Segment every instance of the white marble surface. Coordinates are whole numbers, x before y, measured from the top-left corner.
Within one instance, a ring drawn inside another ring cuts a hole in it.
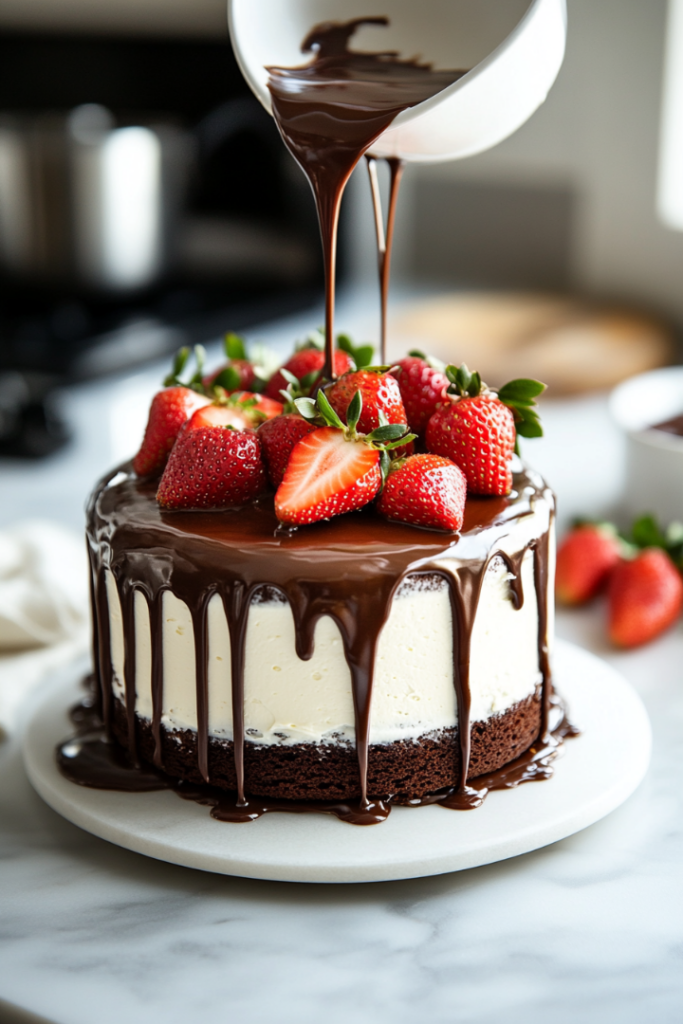
[[[357,886],[309,886],[218,877],[145,859],[90,836],[58,817],[33,793],[22,770],[17,735],[0,745],[0,998],[60,1024],[216,1021],[369,1022],[458,1021],[488,1024],[550,1019],[559,1024],[580,1020],[608,1024],[679,1022],[683,999],[683,627],[641,651],[617,655],[604,646],[599,607],[559,617],[557,632],[605,657],[633,682],[646,703],[654,727],[652,770],[634,797],[604,821],[547,849],[497,865],[427,879]],[[125,409],[126,383],[80,389],[71,399],[72,416],[81,429],[78,445],[42,471],[3,467],[2,521],[32,514],[49,489],[54,517],[78,527],[86,491],[121,439],[107,427],[113,402]],[[606,421],[603,398],[546,405],[547,439],[528,449],[557,489],[564,514],[601,511],[617,499],[620,477],[620,442]],[[158,372],[138,376],[136,389],[151,389]],[[0,1021],[19,1020],[0,1001]]]

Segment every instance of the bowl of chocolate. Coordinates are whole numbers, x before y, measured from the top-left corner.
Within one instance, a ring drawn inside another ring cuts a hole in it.
[[[610,397],[610,410],[613,418],[627,438],[626,482],[623,502],[624,510],[630,514],[639,514],[646,511],[656,514],[665,525],[676,520],[683,520],[683,366],[672,366],[648,372],[626,380],[615,388]]]

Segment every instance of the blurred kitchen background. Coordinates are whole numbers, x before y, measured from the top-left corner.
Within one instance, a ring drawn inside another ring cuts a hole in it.
[[[316,219],[307,183],[281,144],[274,125],[249,92],[230,50],[224,0],[0,0],[0,474],[14,484],[12,505],[0,510],[0,523],[35,512],[48,488],[52,516],[79,527],[83,500],[96,474],[135,448],[150,397],[172,352],[184,343],[205,342],[218,359],[218,337],[230,329],[283,351],[322,318],[322,278]],[[552,456],[540,441],[532,457],[551,478],[560,451],[567,455],[569,480],[587,475],[585,465],[571,457],[581,430],[601,433],[595,467],[596,507],[609,506],[618,485],[619,439],[606,411],[605,390],[632,374],[679,360],[683,305],[682,147],[676,134],[683,117],[683,5],[677,0],[568,0],[569,28],[566,60],[544,106],[515,135],[491,151],[462,162],[407,168],[394,251],[391,331],[393,354],[415,344],[446,359],[474,363],[494,385],[510,374],[534,374],[551,384],[545,418],[556,430]],[[361,167],[348,188],[341,230],[341,328],[377,339],[374,238],[367,181]],[[569,484],[562,508],[573,511]]]

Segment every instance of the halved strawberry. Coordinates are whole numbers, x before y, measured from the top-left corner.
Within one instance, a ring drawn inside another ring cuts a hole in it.
[[[275,488],[279,487],[281,482],[292,451],[296,443],[316,428],[297,413],[286,413],[270,419],[263,423],[258,429],[258,435],[262,445],[263,455],[270,480]]]
[[[611,642],[623,647],[633,647],[650,641],[672,625],[679,616],[683,607],[683,583],[680,574],[665,551],[659,548],[647,548],[639,553],[634,559],[622,561],[611,573],[608,594],[608,629]]]
[[[607,580],[611,572],[620,561],[623,545],[618,536],[616,529],[609,524],[586,524],[575,528],[566,535],[559,547],[557,553],[555,589],[558,600],[567,605],[581,604],[595,596]]]
[[[329,403],[323,391],[319,391],[315,401],[309,397],[295,400],[296,406],[305,417],[314,420],[322,419],[326,424],[303,437],[293,448],[281,483],[275,495],[275,511],[281,522],[297,525],[311,523],[362,507],[374,498],[389,467],[388,449],[412,440],[414,435],[406,434],[406,424],[385,424],[366,435],[357,433],[356,428],[362,414],[362,397],[360,391],[356,392],[347,412],[348,424],[344,424]]]
[[[410,429],[419,435],[423,434],[430,418],[444,400],[444,393],[450,384],[443,369],[434,365],[421,353],[411,352],[408,356],[398,361],[395,368],[391,371],[397,380]]]
[[[362,410],[357,429],[363,433],[369,433],[384,423],[408,423],[397,380],[388,373],[368,368],[345,373],[334,382],[325,388],[325,394],[330,404],[342,421],[346,422],[348,408],[356,392],[360,391],[362,398]]]
[[[263,396],[247,392],[239,392],[197,410],[190,419],[186,429],[193,430],[201,427],[218,426],[230,426],[238,430],[253,428],[267,420],[280,415],[283,410],[283,404]]]
[[[208,398],[185,386],[181,385],[166,388],[155,395],[152,401],[144,437],[140,448],[133,460],[133,467],[137,475],[141,477],[153,476],[162,471],[180,430],[195,411],[209,403]]]
[[[467,483],[464,472],[448,458],[430,454],[419,454],[398,461],[392,466],[377,504],[378,511],[387,518],[433,529],[458,531],[462,528],[467,490]]]
[[[321,427],[314,430],[297,442],[292,451],[282,481],[275,495],[275,510],[280,522],[296,525],[304,525],[335,516],[362,507],[374,498],[381,486],[380,453],[361,440],[348,440],[341,430],[331,427]]]
[[[157,499],[162,508],[170,510],[227,508],[242,505],[256,498],[268,485],[261,454],[261,446],[255,431],[238,431],[222,426],[210,426],[184,432],[173,448],[158,488]]]

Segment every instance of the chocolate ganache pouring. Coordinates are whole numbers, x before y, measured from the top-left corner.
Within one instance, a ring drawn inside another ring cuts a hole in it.
[[[394,52],[356,53],[348,48],[352,36],[360,25],[389,25],[386,17],[356,18],[345,23],[325,23],[314,27],[301,44],[301,51],[315,55],[310,63],[297,67],[268,67],[273,114],[285,144],[305,173],[313,190],[321,229],[325,274],[325,317],[326,357],[324,377],[334,378],[333,353],[337,231],[342,194],[354,167],[400,112],[433,96],[464,75],[466,70],[435,70],[430,63],[402,59]],[[392,195],[385,253],[380,240],[383,325],[385,317],[391,239],[400,172],[398,163],[392,173]],[[376,215],[380,224],[378,190],[373,186]],[[381,361],[385,361],[383,343]]]

